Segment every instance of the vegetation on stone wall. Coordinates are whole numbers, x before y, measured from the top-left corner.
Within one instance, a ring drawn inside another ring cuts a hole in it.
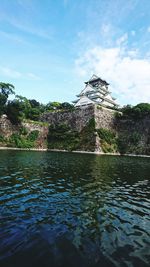
[[[133,154],[131,153],[137,154],[141,154],[145,153],[143,149],[143,146],[141,146],[141,135],[137,132],[130,132],[126,131],[118,134],[117,143],[118,147],[118,151],[122,154]]]
[[[95,125],[95,120],[93,119],[91,119],[87,125],[80,133],[76,131],[71,129],[68,125],[64,124],[60,124],[56,126],[52,125],[49,126],[49,130],[47,140],[49,149],[62,149],[71,151],[74,150],[89,150],[90,152],[91,148],[93,151],[95,147],[95,142],[93,138],[94,137]]]
[[[101,129],[97,129],[98,134],[100,138],[100,142],[102,150],[106,153],[110,153],[117,152],[118,148],[117,150],[117,138],[115,132],[112,131],[104,128],[99,128]]]
[[[45,126],[47,126],[48,128],[49,124],[48,122],[38,121],[34,121],[29,119],[25,119],[24,118],[23,123],[27,123],[33,125],[40,126],[44,127]]]
[[[5,144],[7,140],[4,136],[0,134],[0,144]]]
[[[26,148],[31,148],[36,147],[36,142],[38,138],[39,134],[39,131],[35,130],[28,133],[28,130],[24,127],[22,127],[17,133],[13,133],[10,137],[7,138],[2,135],[0,135],[0,145],[8,146],[9,147]]]
[[[147,140],[146,145],[145,154],[150,155],[150,131],[149,131]]]
[[[91,119],[87,125],[82,129],[80,133],[71,129],[68,125],[64,124],[60,124],[56,126],[52,125],[49,127],[49,131],[47,140],[49,149],[62,149],[71,151],[74,150],[95,151],[95,136],[97,131],[100,138],[100,145],[104,153],[113,153],[118,152],[122,154],[129,153],[141,154],[144,152],[141,148],[140,141],[141,141],[141,137],[139,133],[135,132],[129,134],[128,132],[116,134],[114,131],[103,128],[95,129],[95,120]]]
[[[48,146],[49,149],[62,149],[69,150],[69,151],[77,149],[79,145],[79,134],[78,132],[71,129],[68,125],[64,124],[60,124],[57,126],[51,125],[49,126],[49,130],[47,138]]]
[[[148,149],[147,148],[146,152],[141,144],[141,135],[137,132],[130,132],[126,131],[118,133],[116,133],[110,130],[103,128],[99,128],[101,129],[97,129],[98,134],[100,138],[100,144],[103,151],[103,152],[108,153],[118,152],[121,154],[150,154]],[[149,147],[150,147],[150,146],[146,146]]]
[[[93,118],[91,119],[90,119],[86,126],[81,130],[80,135],[79,149],[81,150],[90,151],[95,151],[95,136],[96,134],[95,125],[96,127],[95,123],[95,119]]]
[[[133,106],[129,105],[125,106],[121,109],[122,114],[120,113],[116,114],[115,118],[116,118],[116,127],[118,135],[117,141],[118,151],[122,154],[145,154],[150,155],[150,148],[148,136],[149,136],[148,132],[147,132],[149,128],[148,124],[143,124],[144,120],[149,121],[150,121],[150,104],[148,103],[140,103],[139,105]]]

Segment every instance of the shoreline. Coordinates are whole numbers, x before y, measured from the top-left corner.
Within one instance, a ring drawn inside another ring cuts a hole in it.
[[[107,153],[96,151],[71,151],[56,149],[39,148],[23,148],[7,147],[0,147],[0,150],[8,150],[23,151],[27,151],[44,152],[60,152],[71,153],[88,154],[98,155],[119,156],[137,157],[144,157],[149,158],[150,156],[150,155],[145,155],[129,154],[125,154],[121,155],[120,153]]]

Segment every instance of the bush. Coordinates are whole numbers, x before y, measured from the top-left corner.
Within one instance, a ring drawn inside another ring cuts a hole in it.
[[[141,137],[139,133],[135,132],[133,132],[129,137],[129,142],[134,145],[137,145],[141,139]]]
[[[77,149],[77,148],[79,144],[79,135],[77,131],[73,131],[68,125],[64,124],[62,124],[55,126],[53,125],[49,126],[49,130],[47,139],[48,143],[48,148],[64,149],[71,150]]]
[[[109,130],[104,128],[99,128],[101,129],[97,129],[98,134],[100,138],[101,139],[107,143],[110,144],[114,144],[115,142],[115,137],[116,137],[114,132],[113,132]]]
[[[32,142],[36,141],[36,139],[37,139],[39,135],[39,131],[37,130],[33,130],[35,131],[31,131],[27,137],[28,140]]]
[[[89,131],[94,131],[96,126],[95,119],[93,118],[89,120],[87,127]]]
[[[0,143],[5,143],[6,142],[6,138],[2,135],[0,135]]]
[[[35,147],[35,142],[38,136],[39,132],[37,131],[33,131],[27,136],[23,136],[19,134],[15,134],[17,133],[11,135],[11,136],[7,142],[7,146],[13,147],[24,148],[30,148]]]
[[[19,130],[20,135],[27,135],[28,134],[28,130],[24,127],[21,127]]]
[[[116,137],[115,133],[107,129],[101,128],[97,130],[97,131],[101,140],[101,144],[102,150],[106,153],[115,152],[117,151],[121,153],[119,154],[132,153],[134,152],[138,154],[137,147],[139,147],[139,141],[141,140],[141,136],[136,132],[134,132],[129,135],[126,133],[120,133],[118,137]]]
[[[18,134],[12,134],[9,139],[8,144],[9,146],[16,147],[20,147],[18,148],[22,147],[22,140],[20,135]]]
[[[108,144],[107,142],[103,141],[102,140],[101,146],[104,153],[113,153],[117,151],[117,147],[116,144]]]
[[[127,152],[128,146],[128,141],[129,143],[128,138],[126,135],[121,134],[121,136],[120,134],[117,140],[117,144],[118,150],[120,153],[121,154],[125,154]]]
[[[67,124],[51,125],[49,126],[49,130],[47,138],[48,148],[64,149],[69,150],[84,149],[86,148],[90,150],[91,143],[93,142],[93,138],[95,130],[95,121],[94,119],[90,119],[88,123],[80,133],[75,130],[71,129]],[[95,143],[94,144],[92,148],[94,147]]]
[[[118,147],[118,151],[122,154],[128,153],[132,153],[139,154],[138,149],[140,152],[141,148],[139,144],[140,139],[141,141],[141,137],[139,133],[135,132],[134,132],[129,135],[125,134],[127,133],[121,134],[119,135],[117,141]]]
[[[101,129],[97,129],[97,131],[101,141],[101,146],[104,153],[112,153],[117,151],[116,135],[115,133],[109,130],[104,128],[99,128]]]

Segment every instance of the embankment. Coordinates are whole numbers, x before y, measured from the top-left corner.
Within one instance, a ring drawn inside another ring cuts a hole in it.
[[[142,155],[150,155],[150,116],[146,116],[137,120],[133,119],[125,119],[121,116],[118,116],[116,111],[111,110],[97,106],[88,106],[81,109],[76,109],[72,111],[56,112],[43,114],[39,122],[23,122],[21,125],[17,126],[12,125],[5,115],[0,118],[0,146],[5,147],[11,147],[43,149],[53,149],[73,151],[83,151],[101,153],[114,153]]]

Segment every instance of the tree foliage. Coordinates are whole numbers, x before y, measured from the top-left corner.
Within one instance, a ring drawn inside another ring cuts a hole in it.
[[[15,94],[14,90],[15,88],[12,84],[8,83],[7,83],[0,82],[0,86],[1,94],[7,97],[7,99],[9,95],[14,94]]]
[[[44,104],[39,103],[37,100],[33,99],[27,99],[27,98],[20,95],[16,95],[15,94],[15,88],[12,84],[0,82],[0,116],[4,114],[6,114],[10,120],[13,124],[19,124],[23,119],[27,119],[35,121],[39,120],[42,113],[49,112],[59,111],[68,110],[72,110],[74,106],[67,102],[62,103],[58,102],[49,102],[49,103],[44,105]],[[10,95],[15,95],[15,96],[16,97],[12,100],[8,100],[8,99]]]
[[[61,102],[50,102],[45,106],[45,110],[49,112],[54,111],[65,110],[63,111],[68,110],[73,110],[74,106],[71,104],[67,102],[59,103]]]
[[[52,125],[49,126],[49,130],[47,139],[48,143],[48,148],[56,148],[61,149],[74,150],[78,148],[79,142],[79,134],[78,132],[71,129],[68,125],[64,124],[60,124],[56,126]]]
[[[0,117],[3,113],[4,115],[5,110],[5,106],[7,101],[7,97],[4,95],[0,93]]]
[[[21,103],[17,100],[16,99],[12,101],[8,101],[8,103],[6,107],[6,114],[9,120],[14,124],[19,124],[21,122],[23,115],[23,107]]]
[[[14,94],[14,86],[12,84],[0,82],[0,116],[5,113],[6,104],[8,99],[9,95]]]
[[[134,106],[128,105],[124,106],[121,110],[123,114],[122,117],[122,118],[133,119],[140,119],[144,117],[145,116],[146,116],[150,115],[150,104],[148,103],[141,103]]]

